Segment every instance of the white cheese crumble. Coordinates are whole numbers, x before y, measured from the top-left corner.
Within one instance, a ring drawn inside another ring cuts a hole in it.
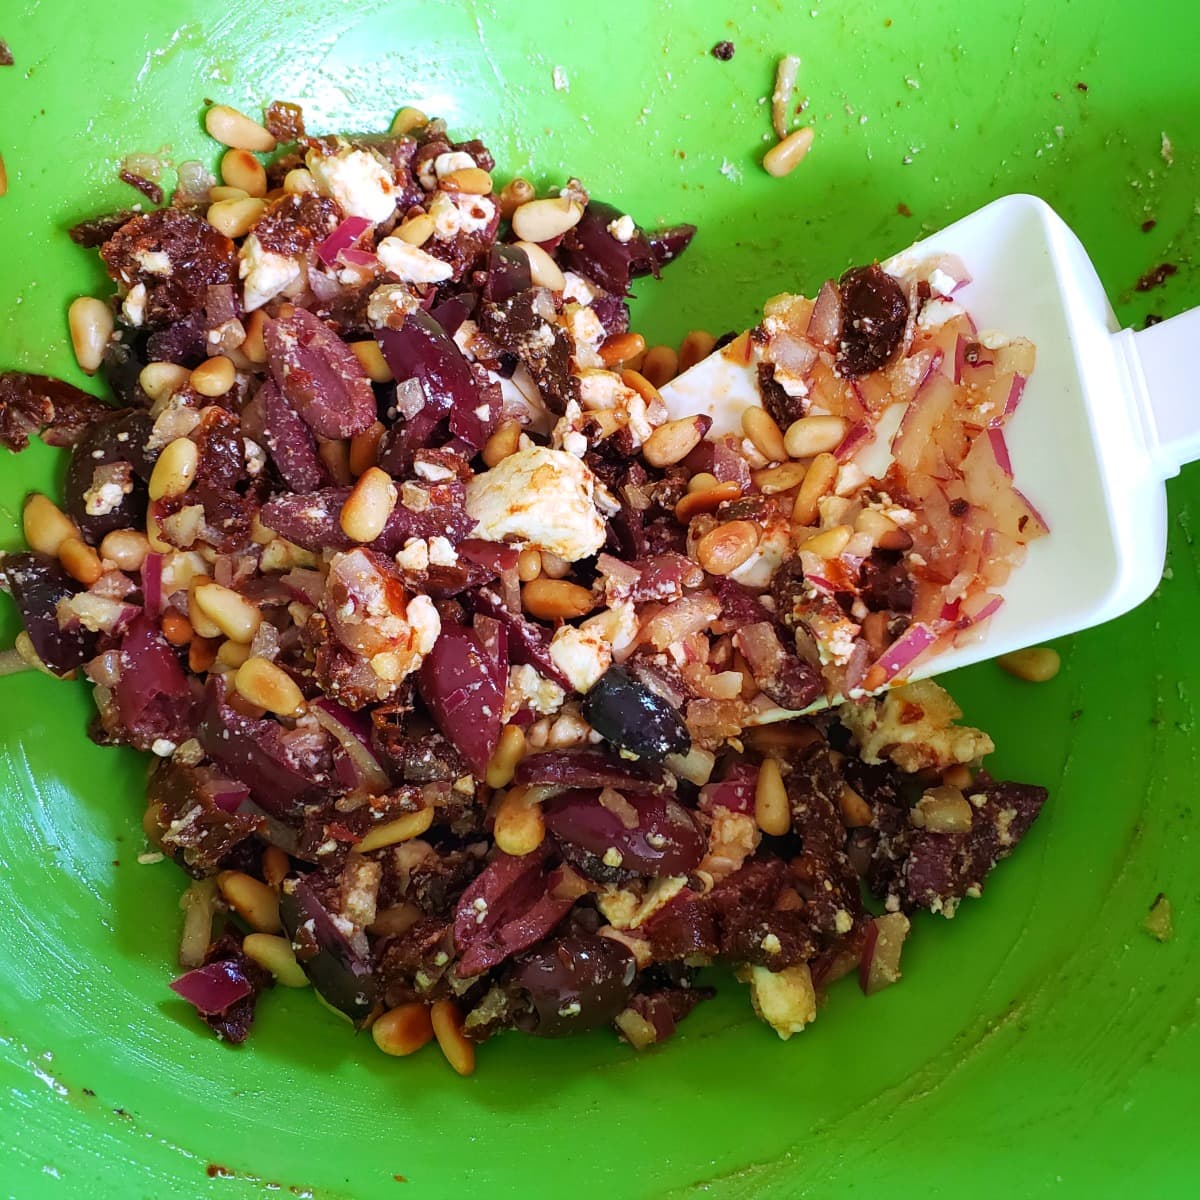
[[[377,224],[391,217],[396,207],[396,195],[392,169],[380,156],[366,149],[346,147],[331,155],[310,149],[305,161],[316,182],[320,193],[336,201],[346,215],[363,218]]]
[[[452,567],[458,564],[458,556],[456,550],[449,540],[442,536],[433,536],[428,541],[428,551],[430,564],[439,566]]]
[[[816,1017],[816,997],[808,964],[802,963],[775,973],[762,966],[751,966],[748,979],[752,1004],[758,1016],[775,1030],[781,1039],[786,1040],[806,1027]]]
[[[597,628],[578,628],[564,624],[554,634],[549,649],[551,659],[576,690],[584,694],[596,683],[612,663],[612,647]]]
[[[258,309],[300,279],[302,268],[298,260],[264,249],[255,234],[251,233],[246,238],[239,252],[239,276],[244,282],[244,306],[248,312]]]
[[[608,233],[618,242],[627,243],[632,239],[636,232],[636,226],[631,215],[624,214],[618,218],[608,223],[607,228]]]
[[[419,308],[419,301],[407,286],[400,284],[384,284],[374,290],[368,299],[367,312],[368,322],[375,328],[387,327],[398,328],[402,325],[404,318]]]
[[[394,560],[401,569],[417,572],[424,571],[429,567],[429,561],[428,543],[423,539],[409,538],[402,550],[395,553]]]
[[[447,281],[453,274],[452,268],[446,263],[418,247],[414,246],[395,236],[390,236],[381,240],[377,247],[377,256],[386,269],[402,281],[416,283],[433,283]]]
[[[949,297],[958,285],[958,281],[940,268],[935,268],[930,273],[928,280],[931,289],[936,296]]]
[[[144,323],[147,292],[144,284],[138,282],[128,293],[122,303],[122,316],[129,325],[139,328]]]
[[[476,167],[477,164],[470,154],[463,151],[449,151],[438,155],[434,158],[433,167],[436,177],[440,179],[454,171]]]
[[[509,668],[505,709],[511,704],[513,713],[525,707],[539,714],[548,715],[557,711],[564,702],[565,692],[558,684],[541,676],[533,667],[527,664],[519,664]]]
[[[962,314],[964,310],[957,302],[945,299],[936,298],[928,301],[923,307],[917,319],[917,324],[920,329],[927,330],[937,328],[954,318]]]

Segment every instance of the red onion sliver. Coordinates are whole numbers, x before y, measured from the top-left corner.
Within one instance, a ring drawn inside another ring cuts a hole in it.
[[[250,983],[234,962],[218,961],[188,972],[170,983],[170,988],[194,1006],[203,1015],[215,1015],[225,1012],[235,1003],[250,995],[253,989]]]
[[[340,254],[351,246],[371,225],[370,221],[361,217],[351,216],[345,218],[316,248],[317,256],[328,266],[334,266]]]
[[[1012,464],[1002,430],[997,426],[988,426],[987,435],[998,466],[1010,481],[1013,477]]]
[[[879,667],[885,672],[885,677],[890,680],[908,666],[936,641],[936,635],[927,627],[921,624],[913,624],[881,657],[878,662]]]

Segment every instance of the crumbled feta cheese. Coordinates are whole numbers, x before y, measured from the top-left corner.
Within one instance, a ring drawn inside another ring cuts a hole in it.
[[[330,156],[314,148],[306,155],[306,163],[316,182],[320,193],[335,200],[347,216],[360,217],[377,224],[390,218],[395,210],[397,198],[392,169],[380,156],[369,150],[347,146]]]
[[[963,313],[962,306],[951,300],[935,298],[928,301],[923,307],[918,315],[917,326],[925,331],[939,327],[955,317]]]
[[[541,676],[533,667],[527,664],[519,664],[509,668],[505,708],[515,712],[525,707],[539,714],[549,715],[561,708],[565,698],[565,692],[558,684]]]
[[[252,476],[258,475],[266,465],[266,450],[255,441],[249,438],[243,438],[243,445],[244,457],[247,473]]]
[[[777,935],[773,933],[769,933],[760,941],[760,947],[765,953],[774,954],[778,954],[782,952],[782,945]]]
[[[430,564],[447,567],[452,567],[458,564],[458,556],[456,550],[449,540],[442,536],[433,536],[428,541],[428,550]]]
[[[431,651],[441,631],[441,621],[437,610],[429,596],[422,594],[410,598],[407,605],[406,618],[415,635],[415,649],[419,655],[424,656]]]
[[[418,247],[414,246],[395,236],[389,236],[381,240],[377,247],[377,256],[387,270],[401,280],[414,283],[431,283],[442,282],[451,278],[454,273],[450,265]]]
[[[579,458],[583,458],[589,448],[587,438],[576,430],[568,430],[562,437],[562,449]]]
[[[461,229],[463,220],[462,213],[451,194],[443,191],[436,191],[431,199],[428,208],[428,214],[433,220],[435,237],[444,241],[453,238]]]
[[[419,301],[409,288],[402,284],[384,284],[374,290],[368,299],[367,318],[371,326],[375,328],[389,327],[398,328],[402,325],[404,318],[420,307]]]
[[[1006,334],[997,330],[984,330],[978,335],[978,339],[981,345],[987,349],[994,350],[1001,348],[1008,344],[1009,340]]]
[[[622,243],[628,243],[636,233],[636,226],[632,217],[626,213],[607,224],[607,232],[616,240]]]
[[[599,679],[612,663],[612,647],[596,628],[578,628],[564,624],[554,634],[549,649],[551,659],[576,690],[582,693],[587,692]]]
[[[128,293],[122,303],[122,316],[129,325],[139,328],[144,323],[147,292],[144,284],[138,282]]]
[[[816,997],[808,964],[801,963],[782,971],[773,972],[763,966],[750,967],[748,979],[752,1004],[757,1015],[774,1029],[782,1040],[786,1040],[806,1027],[816,1017]]]
[[[591,304],[599,294],[598,289],[583,277],[573,272],[567,271],[564,275],[564,286],[563,295],[564,303],[576,303],[586,306]]]
[[[433,165],[435,175],[440,179],[454,171],[471,168],[477,165],[474,159],[469,153],[460,150],[441,153],[434,158]]]
[[[395,562],[401,569],[419,572],[427,570],[429,563],[428,543],[424,539],[410,538],[405,544],[404,548],[394,555]]]
[[[414,472],[418,477],[430,482],[444,482],[454,477],[454,471],[440,463],[419,459],[414,462]]]
[[[132,483],[125,487],[118,483],[110,481],[104,483],[98,488],[89,488],[84,494],[85,510],[88,515],[97,516],[106,516],[120,506],[125,495],[132,491]]]
[[[155,739],[151,746],[152,752],[157,756],[165,758],[170,756],[176,750],[176,743],[161,737]]]
[[[574,357],[576,366],[582,368],[603,366],[603,361],[597,351],[607,336],[603,325],[592,308],[571,304],[563,310],[562,323],[572,340]]]
[[[463,194],[454,199],[460,217],[461,227],[467,233],[482,231],[490,225],[495,215],[496,210],[494,202],[486,196]]]
[[[596,507],[598,484],[591,471],[577,458],[567,452],[532,445],[502,460],[498,465],[470,480],[466,490],[466,508],[477,523],[472,535],[491,541],[517,540],[551,552],[571,563],[597,552],[605,543],[606,531]]]
[[[928,282],[933,293],[938,296],[949,297],[958,285],[958,281],[940,268],[934,268],[929,275]]]
[[[766,588],[778,568],[791,553],[791,535],[790,524],[786,516],[781,514],[768,523],[762,532],[758,546],[749,559],[731,573],[731,578],[741,585],[755,589]]]
[[[838,909],[834,918],[835,930],[838,934],[844,934],[849,932],[853,926],[853,919],[850,913],[843,909]]]
[[[611,647],[615,655],[619,654],[632,646],[640,630],[640,623],[632,602],[626,600],[615,603],[609,608],[589,618],[583,623],[582,628],[598,633]]]
[[[603,864],[611,868],[619,868],[623,861],[623,855],[614,847],[608,847],[602,857]]]
[[[150,274],[165,276],[170,274],[172,270],[171,258],[163,251],[153,251],[144,249],[136,252],[134,257],[143,271]]]
[[[298,260],[264,249],[255,234],[251,233],[246,238],[239,252],[239,276],[244,282],[244,306],[247,312],[254,311],[282,292],[301,278],[302,266]]]

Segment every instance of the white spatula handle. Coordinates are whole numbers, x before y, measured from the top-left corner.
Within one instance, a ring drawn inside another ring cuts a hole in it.
[[[1132,335],[1145,387],[1146,410],[1150,425],[1151,450],[1164,476],[1174,475],[1183,465],[1200,459],[1200,309],[1195,308]]]

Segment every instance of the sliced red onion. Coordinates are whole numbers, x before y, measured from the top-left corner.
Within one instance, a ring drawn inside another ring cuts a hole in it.
[[[1010,456],[1002,430],[997,426],[990,426],[986,432],[996,461],[1001,470],[1010,481],[1013,477],[1013,470]]]
[[[518,549],[503,543],[488,542],[474,538],[462,541],[457,547],[458,554],[469,561],[493,570],[498,574],[516,567],[519,556]]]
[[[926,626],[918,623],[911,626],[884,654],[878,661],[878,666],[884,671],[886,679],[890,680],[906,668],[936,641],[936,635]]]
[[[316,248],[316,254],[324,264],[331,267],[335,265],[340,254],[352,246],[371,226],[371,221],[357,216],[346,217]]]
[[[379,263],[377,255],[371,252],[351,247],[339,252],[339,262],[344,265],[371,268]]]
[[[141,577],[144,606],[147,615],[153,618],[160,616],[163,610],[162,577],[164,556],[160,553],[151,552],[146,555],[141,568]]]
[[[1050,533],[1050,525],[1041,513],[1019,489],[1013,486],[1012,490],[1014,494],[1028,510],[1032,519],[1039,523],[1045,533]],[[1032,540],[1036,533],[1025,530],[1026,540]]]
[[[370,749],[370,721],[364,714],[351,712],[328,698],[321,698],[312,703],[311,710],[318,723],[338,741],[355,773],[359,787],[376,795],[386,792],[391,785],[390,779]]]
[[[220,1014],[226,1011],[234,1004],[250,995],[254,989],[235,961],[219,961],[192,970],[171,982],[170,988],[190,1003],[201,1013],[207,1016]]]
[[[864,422],[860,422],[852,427],[846,434],[842,441],[836,448],[834,453],[839,462],[846,462],[867,442],[871,439],[871,428]]]
[[[996,613],[1002,606],[1004,602],[1003,597],[995,596],[990,599],[979,611],[973,614],[964,613],[959,622],[961,628],[968,628],[982,623]]]
[[[1001,417],[998,422],[1002,423],[1014,414],[1021,401],[1026,383],[1026,378],[1018,373],[1013,375],[1012,381],[1008,397]]]
[[[829,351],[836,347],[841,327],[841,293],[835,282],[827,279],[818,293],[810,318],[806,335],[809,341]]]

